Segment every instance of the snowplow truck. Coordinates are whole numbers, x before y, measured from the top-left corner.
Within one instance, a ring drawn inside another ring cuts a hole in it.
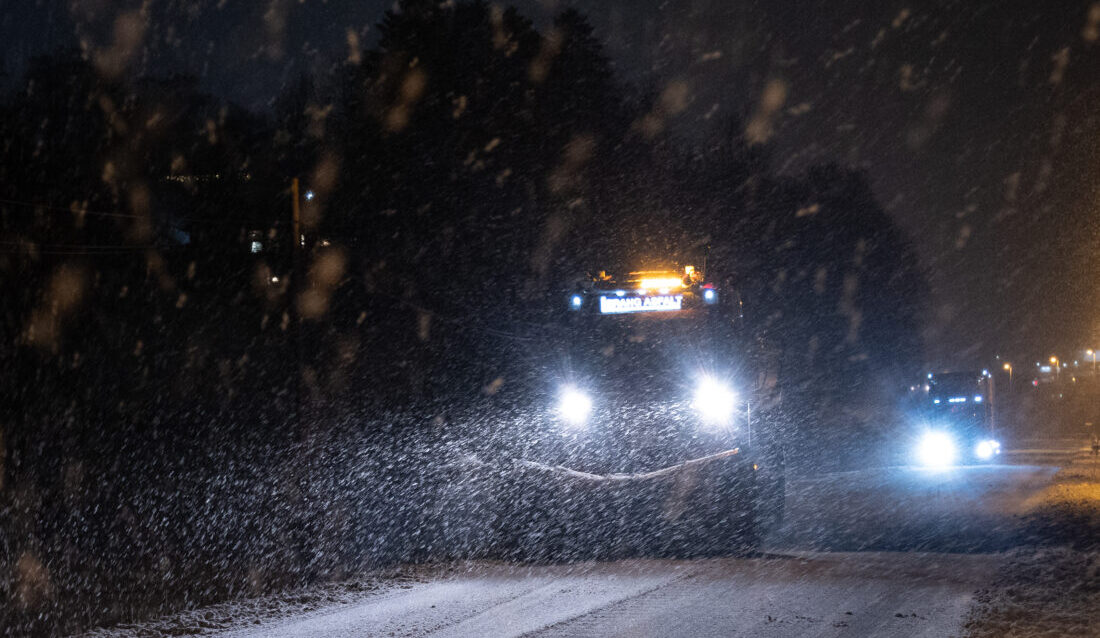
[[[768,434],[766,410],[760,410],[763,376],[755,372],[750,344],[742,328],[742,303],[736,291],[709,281],[691,265],[673,269],[639,270],[616,275],[603,271],[588,277],[563,296],[550,338],[528,341],[529,361],[540,361],[541,392],[535,392],[539,405],[519,411],[510,433],[509,487],[503,491],[496,547],[512,559],[610,558],[637,555],[682,556],[733,554],[754,550],[765,531],[783,520],[784,468],[780,447]]]

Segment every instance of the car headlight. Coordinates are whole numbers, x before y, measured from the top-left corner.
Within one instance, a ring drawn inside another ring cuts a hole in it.
[[[573,425],[583,425],[587,420],[592,408],[592,401],[588,395],[572,387],[568,387],[563,390],[559,398],[558,407],[558,413],[563,420]]]
[[[693,407],[697,410],[704,421],[711,424],[720,424],[727,423],[732,419],[737,401],[737,395],[725,385],[711,378],[703,378],[696,389],[693,403]]]
[[[1000,443],[994,440],[983,440],[976,445],[975,452],[976,456],[981,460],[988,460],[1000,453]]]
[[[957,460],[958,452],[954,439],[945,432],[928,432],[920,440],[917,451],[917,459],[920,464],[927,466],[945,466],[953,464]]]

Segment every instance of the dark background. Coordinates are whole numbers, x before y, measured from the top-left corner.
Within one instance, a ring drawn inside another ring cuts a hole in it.
[[[0,512],[1,627],[50,634],[327,578],[379,563],[477,554],[485,545],[439,528],[447,485],[467,486],[444,462],[469,450],[507,454],[505,423],[523,421],[554,375],[554,342],[539,332],[561,307],[565,287],[606,261],[708,257],[708,267],[744,297],[750,358],[773,383],[759,411],[801,472],[864,465],[885,439],[907,440],[903,398],[929,367],[977,366],[1086,347],[1092,333],[1096,114],[1089,108],[1097,57],[1086,6],[1041,15],[1026,6],[947,4],[932,13],[904,7],[713,3],[591,6],[591,19],[558,5],[526,4],[519,13],[477,2],[446,8],[415,0],[384,16],[378,5],[278,1],[262,4],[203,2],[6,4],[0,14],[6,87],[0,107],[0,292],[2,296]],[[305,245],[289,229],[293,178],[317,196],[302,205]],[[471,496],[500,496],[488,485],[468,485]],[[491,517],[472,507],[479,530]]]
[[[769,82],[780,82],[786,93],[772,124],[775,167],[793,173],[825,160],[867,168],[877,197],[915,241],[931,279],[934,307],[927,320],[930,367],[976,366],[996,355],[1021,362],[1091,347],[1096,332],[1095,227],[1098,117],[1096,76],[1100,71],[1093,2],[1066,2],[1053,7],[1033,2],[947,2],[921,6],[903,2],[781,2],[524,2],[518,6],[540,26],[565,6],[576,6],[589,16],[621,78],[647,91],[682,81],[689,105],[671,124],[677,133],[697,140],[716,135],[729,113],[750,120]],[[128,74],[193,73],[208,91],[251,108],[268,109],[301,72],[321,72],[349,55],[348,32],[365,48],[377,39],[375,24],[389,3],[340,0],[298,2],[224,3],[209,1],[146,3],[146,24]],[[31,56],[77,40],[90,50],[111,45],[117,16],[138,9],[112,2],[7,2],[0,14],[0,32],[9,86]]]

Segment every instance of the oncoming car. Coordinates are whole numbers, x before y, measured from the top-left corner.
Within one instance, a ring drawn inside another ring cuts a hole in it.
[[[536,555],[565,551],[611,555],[636,554],[729,553],[754,547],[763,530],[782,519],[784,485],[782,456],[765,423],[753,353],[741,329],[741,302],[736,292],[719,288],[690,265],[675,269],[637,270],[616,276],[602,271],[563,295],[551,340],[532,347],[551,356],[531,359],[547,361],[540,403],[518,426],[514,456],[522,479],[509,518],[509,541]]]
[[[992,462],[1001,455],[1001,447],[994,425],[994,389],[992,377],[987,370],[929,374],[923,409],[926,425],[917,442],[916,459],[919,464],[927,466],[942,466],[959,464]]]

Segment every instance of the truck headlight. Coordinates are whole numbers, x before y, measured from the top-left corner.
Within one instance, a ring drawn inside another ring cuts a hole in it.
[[[979,442],[975,448],[975,455],[981,460],[988,460],[1000,453],[1000,443],[994,440],[984,440]]]
[[[693,407],[697,410],[704,421],[711,424],[720,424],[727,423],[732,419],[737,401],[737,394],[724,384],[708,377],[701,380],[695,392]]]
[[[587,420],[592,408],[592,401],[588,395],[572,387],[567,387],[562,390],[559,398],[558,407],[558,413],[563,420],[573,425],[583,425]]]
[[[948,433],[932,431],[925,434],[920,441],[917,450],[917,460],[921,465],[935,467],[951,465],[956,461],[958,454],[957,446],[953,438]]]

